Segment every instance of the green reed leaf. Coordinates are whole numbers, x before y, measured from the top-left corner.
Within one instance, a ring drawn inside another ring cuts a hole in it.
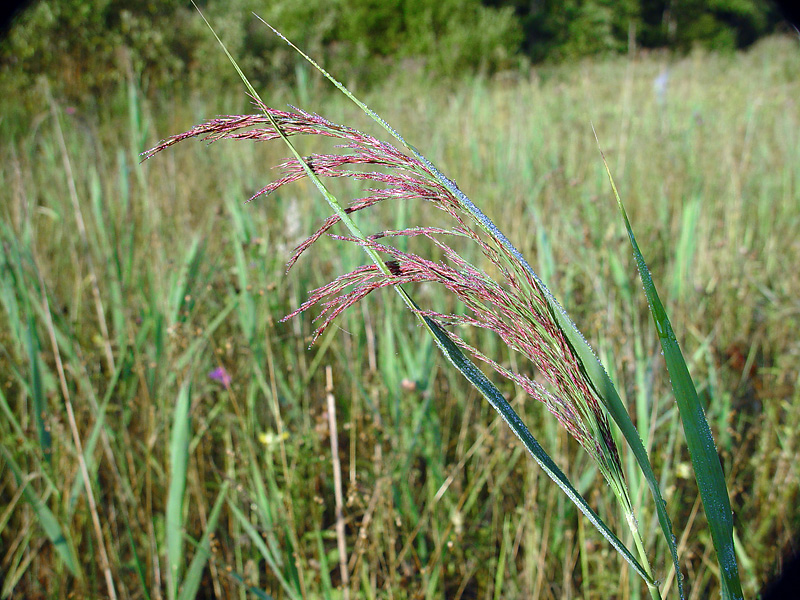
[[[83,579],[83,574],[78,565],[78,561],[71,541],[66,538],[60,523],[55,515],[44,502],[28,484],[29,482],[23,474],[21,469],[5,446],[0,445],[0,450],[18,485],[23,487],[24,497],[33,509],[39,524],[53,545],[64,564],[73,576],[79,579]]]
[[[603,161],[633,249],[634,256],[662,348],[682,422],[686,440],[720,568],[722,594],[723,600],[738,600],[743,598],[733,539],[733,515],[722,468],[711,431],[692,379],[668,317],[659,297],[649,269],[636,241],[630,222],[604,155]]]
[[[168,597],[172,600],[176,598],[181,577],[183,557],[183,506],[188,467],[191,422],[190,415],[191,398],[190,389],[190,380],[187,379],[181,387],[177,398],[170,437],[170,478],[166,510],[166,532]]]

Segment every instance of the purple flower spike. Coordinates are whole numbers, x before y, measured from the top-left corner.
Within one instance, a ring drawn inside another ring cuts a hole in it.
[[[211,379],[220,383],[227,389],[229,388],[232,381],[230,374],[224,369],[226,368],[220,366],[209,372],[208,377]]]

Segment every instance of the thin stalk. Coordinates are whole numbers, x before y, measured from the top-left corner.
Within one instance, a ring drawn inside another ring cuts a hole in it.
[[[337,546],[339,551],[339,558],[340,572],[342,579],[342,590],[343,600],[350,600],[348,560],[343,512],[344,502],[342,488],[341,465],[339,457],[338,435],[336,421],[336,407],[333,392],[333,382],[332,367],[326,366],[326,397],[329,425],[332,465],[333,469],[335,508]]]
[[[650,595],[653,600],[661,600],[661,596],[660,591],[654,579],[647,554],[640,532],[638,525],[638,521],[635,516],[632,509],[626,512],[625,517],[629,528],[633,536],[635,546],[643,567],[650,578],[650,581],[646,581]]]
[[[610,482],[613,491],[617,498],[619,503],[623,510],[626,522],[634,540],[634,544],[642,566],[648,576],[645,580],[647,584],[650,595],[653,600],[661,600],[661,596],[660,591],[653,575],[652,570],[640,531],[628,488],[624,479],[621,476]]]

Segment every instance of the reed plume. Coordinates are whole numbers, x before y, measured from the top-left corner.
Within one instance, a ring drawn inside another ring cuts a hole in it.
[[[351,201],[343,210],[350,215],[386,201],[427,201],[450,216],[454,225],[450,228],[421,227],[376,232],[362,239],[329,233],[341,219],[335,213],[294,250],[287,264],[287,272],[304,252],[326,233],[339,240],[365,246],[386,257],[382,266],[368,263],[310,292],[308,300],[287,316],[284,320],[318,306],[321,310],[314,340],[342,313],[377,289],[424,282],[442,285],[467,307],[467,314],[449,314],[417,307],[418,313],[437,322],[456,345],[519,386],[526,394],[543,403],[598,465],[604,477],[629,510],[630,505],[619,456],[602,403],[550,308],[541,284],[497,238],[481,230],[473,213],[463,205],[463,195],[455,195],[439,181],[429,165],[374,137],[301,110],[280,111],[255,102],[261,114],[221,116],[165,140],[144,154],[145,159],[176,143],[193,137],[212,142],[223,139],[266,141],[300,134],[329,136],[341,141],[338,154],[320,154],[288,159],[280,165],[282,176],[254,194],[251,199],[262,197],[307,176],[306,166],[319,177],[347,177],[382,187],[369,187],[366,196]],[[548,387],[522,373],[504,367],[454,333],[454,325],[472,326],[495,332],[506,345],[526,358],[547,383]],[[497,280],[463,258],[446,241],[455,236],[472,240],[500,276]],[[440,250],[442,258],[438,262],[388,245],[385,241],[398,237],[423,236]],[[382,171],[353,170],[355,165],[386,169]]]

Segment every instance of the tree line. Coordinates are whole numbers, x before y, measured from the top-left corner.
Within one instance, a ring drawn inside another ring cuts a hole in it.
[[[670,48],[681,52],[698,45],[721,51],[745,47],[777,28],[781,16],[773,4],[759,0],[225,0],[201,0],[196,2],[249,73],[259,82],[293,75],[297,58],[250,13],[260,15],[342,75],[367,83],[400,66],[415,65],[435,74],[448,76],[477,71],[492,73],[530,63],[570,60],[597,54],[628,52],[635,48]],[[0,68],[5,78],[51,74],[64,88],[75,92],[100,90],[124,76],[123,63],[150,87],[186,82],[213,73],[229,73],[225,60],[193,6],[185,0],[39,0],[20,15],[0,45]]]

